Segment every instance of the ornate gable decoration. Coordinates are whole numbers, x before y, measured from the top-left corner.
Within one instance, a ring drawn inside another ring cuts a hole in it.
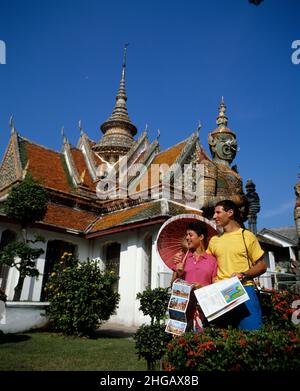
[[[0,190],[1,190],[16,182],[18,180],[22,178],[22,166],[20,158],[18,136],[16,132],[13,132],[12,134],[6,151],[0,168]]]

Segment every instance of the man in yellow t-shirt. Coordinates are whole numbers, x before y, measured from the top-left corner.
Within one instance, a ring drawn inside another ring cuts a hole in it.
[[[262,315],[259,301],[253,285],[253,279],[266,271],[266,265],[263,259],[264,253],[255,235],[251,232],[243,229],[238,208],[232,201],[228,200],[217,202],[214,212],[214,218],[218,227],[223,227],[223,235],[211,237],[208,247],[207,252],[217,258],[218,264],[218,270],[215,282],[231,277],[237,276],[245,287],[250,299],[221,317],[219,324],[224,325],[231,325],[240,329],[251,330],[259,329],[262,325]]]

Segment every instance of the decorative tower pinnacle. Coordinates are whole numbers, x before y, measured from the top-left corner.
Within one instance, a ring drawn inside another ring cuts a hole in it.
[[[116,99],[116,103],[111,116],[101,125],[101,129],[104,135],[103,138],[92,148],[97,152],[105,156],[107,161],[114,161],[118,160],[118,157],[126,154],[134,143],[134,137],[137,133],[137,129],[130,119],[128,115],[126,104],[127,99],[125,85],[126,50],[127,51],[128,44],[125,44],[123,53],[122,74],[120,83]]]
[[[82,136],[84,132],[83,131],[82,122],[80,119],[78,122],[78,126],[80,133],[81,137]]]
[[[202,125],[200,120],[198,120],[198,123],[196,131],[198,135],[198,137],[199,137],[201,129],[202,129]]]
[[[15,132],[16,130],[14,124],[14,120],[13,113],[10,117],[9,122],[9,126],[11,130],[11,134]]]
[[[226,115],[225,114],[226,110],[226,106],[224,101],[224,97],[222,95],[221,102],[219,108],[219,113],[216,122],[219,128],[223,128],[227,127],[228,121],[228,119]]]
[[[61,135],[63,139],[63,143],[65,144],[68,143],[68,140],[65,134],[64,127],[63,125],[61,128]]]

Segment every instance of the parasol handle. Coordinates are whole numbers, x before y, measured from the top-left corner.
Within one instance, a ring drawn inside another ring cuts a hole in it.
[[[183,266],[185,266],[185,261],[186,263],[187,256],[189,252],[189,250],[187,250],[187,251],[182,262],[183,262]]]

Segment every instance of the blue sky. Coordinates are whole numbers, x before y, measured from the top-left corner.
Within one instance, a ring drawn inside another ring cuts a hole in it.
[[[216,127],[215,122],[222,94],[227,106],[228,125],[236,133],[240,150],[235,160],[244,182],[251,177],[261,198],[261,211],[258,218],[258,228],[294,225],[293,210],[295,202],[294,186],[298,179],[299,167],[300,66],[292,63],[292,41],[300,39],[300,2],[296,0],[264,0],[260,6],[251,5],[247,0],[213,0],[209,1],[191,0],[114,1],[78,0],[0,0],[0,39],[6,44],[6,65],[0,65],[0,154],[2,158],[9,138],[8,119],[13,112],[15,125],[20,134],[31,140],[59,151],[62,143],[60,132],[62,125],[70,141],[75,145],[79,137],[78,122],[81,118],[85,132],[94,140],[99,140],[102,134],[98,127],[111,115],[121,74],[122,52],[124,43],[129,42],[126,73],[127,105],[130,117],[140,134],[148,123],[150,140],[155,139],[158,127],[161,132],[160,142],[163,149],[186,139],[196,128],[199,119],[202,123],[200,139],[206,150],[208,133]]]

